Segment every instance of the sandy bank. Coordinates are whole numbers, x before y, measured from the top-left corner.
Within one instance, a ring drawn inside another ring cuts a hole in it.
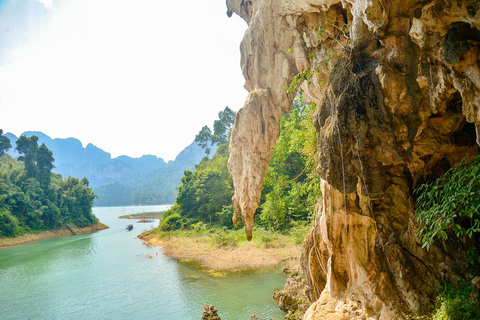
[[[260,247],[253,242],[245,242],[236,247],[216,247],[192,237],[183,237],[159,238],[159,236],[149,231],[148,231],[137,236],[147,245],[163,247],[166,250],[162,253],[182,261],[193,261],[199,263],[202,268],[215,272],[221,271],[232,272],[251,270],[266,269],[274,267],[284,262],[291,264],[297,264],[301,253],[301,245],[288,244],[276,247]]]
[[[65,227],[66,228],[62,228],[53,230],[45,231],[35,234],[26,234],[13,238],[8,238],[0,239],[0,248],[12,246],[31,242],[49,239],[59,237],[68,236],[72,235],[71,231]],[[90,233],[109,228],[109,227],[102,223],[99,223],[94,225],[86,227],[80,228],[73,228],[74,234],[81,234]]]

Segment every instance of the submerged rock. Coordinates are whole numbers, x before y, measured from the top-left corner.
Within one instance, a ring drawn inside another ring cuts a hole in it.
[[[202,315],[201,320],[221,320],[221,318],[217,315],[217,311],[219,311],[212,305],[205,304],[204,307]]]

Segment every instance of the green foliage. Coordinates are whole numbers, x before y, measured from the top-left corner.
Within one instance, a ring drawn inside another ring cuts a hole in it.
[[[232,223],[232,219],[234,212],[233,205],[224,205],[221,211],[220,212],[216,212],[216,215],[218,219],[218,221],[221,226],[225,226],[228,228],[234,228],[233,221]]]
[[[211,142],[220,146],[220,145],[228,143],[230,132],[233,126],[235,118],[235,112],[227,106],[224,110],[219,112],[218,115],[219,119],[214,121],[214,133],[211,138]]]
[[[0,208],[0,236],[9,237],[13,237],[17,235],[19,226],[19,222],[17,218],[16,217],[12,215],[12,213],[4,208]]]
[[[12,147],[10,142],[9,138],[3,135],[3,131],[4,130],[0,129],[0,159],[4,155],[6,151]]]
[[[237,246],[238,242],[239,241],[234,232],[230,232],[225,227],[223,230],[213,234],[212,236],[212,240],[213,244],[220,247],[229,246]]]
[[[309,224],[304,222],[298,221],[290,228],[289,233],[292,237],[294,241],[294,243],[299,244],[303,243],[304,240],[310,229],[310,225]]]
[[[29,138],[23,135],[16,141],[16,150],[21,154],[18,158],[19,161],[23,161],[28,177],[33,178],[37,177],[37,171],[36,160],[38,148],[38,137],[34,135]]]
[[[200,221],[196,223],[191,225],[190,227],[192,231],[196,234],[202,233],[204,231],[208,230],[208,225]]]
[[[50,181],[51,171],[54,166],[53,164],[54,160],[52,151],[47,148],[45,144],[42,144],[38,149],[36,162],[38,177],[38,179],[43,188],[48,188]]]
[[[198,221],[202,221],[209,224],[218,222],[220,217],[217,213],[221,213],[224,207],[231,204],[231,198],[233,194],[233,183],[227,169],[228,148],[218,148],[216,153],[212,159],[206,158],[196,166],[196,171],[185,171],[185,175],[181,179],[181,184],[178,188],[178,193],[176,203],[178,205],[180,214],[184,217]]]
[[[179,211],[179,207],[178,205],[174,205],[173,207],[168,210],[164,212],[158,228],[161,231],[170,231],[182,229],[186,224],[186,220],[180,215]]]
[[[278,235],[276,234],[271,234],[267,235],[263,235],[261,236],[261,240],[265,247],[272,247],[276,240],[278,240]]]
[[[428,183],[422,185],[415,190],[415,194],[419,195],[417,201],[417,212],[416,219],[421,225],[418,231],[419,236],[423,247],[429,249],[435,239],[447,240],[450,234],[458,238],[465,237],[471,238],[480,233],[480,155],[477,155],[472,163],[467,164],[465,159],[455,165],[441,177],[435,181]]]
[[[22,155],[23,164],[6,154],[0,160],[0,237],[10,237],[20,235],[26,232],[38,231],[60,227],[70,224],[79,227],[95,224],[99,220],[92,214],[92,207],[95,196],[88,186],[88,180],[69,177],[64,180],[61,175],[52,173],[53,163],[53,156],[51,151],[43,144],[38,148],[36,136],[26,138],[22,136],[19,140],[21,144],[16,147]]]
[[[198,134],[196,135],[195,140],[204,150],[205,148],[205,152],[207,155],[207,157],[210,153],[210,148],[208,147],[211,140],[212,134],[211,130],[208,126],[204,126]]]
[[[473,301],[470,297],[471,288],[468,282],[463,280],[457,283],[445,284],[444,285],[439,295],[437,296],[435,310],[432,319],[435,320],[471,320],[480,319],[480,310],[478,306],[478,301]]]
[[[196,135],[195,140],[201,147],[205,149],[206,154],[209,155],[210,151],[209,144],[215,144],[218,146],[228,143],[230,132],[232,127],[234,123],[235,116],[235,112],[227,106],[224,110],[219,112],[218,115],[219,119],[214,121],[214,130],[213,134],[208,126],[204,126],[199,133]]]
[[[316,133],[312,121],[312,116],[316,106],[305,104],[303,97],[299,95],[294,101],[294,105],[290,114],[283,117],[281,121],[281,131],[280,136],[273,151],[271,160],[264,181],[260,220],[261,224],[268,228],[275,230],[289,229],[293,221],[306,221],[312,216],[314,208],[320,195],[319,177],[316,173]]]
[[[174,230],[181,229],[183,224],[183,220],[179,213],[174,213],[170,215],[169,215],[161,220],[160,229],[160,230],[165,231],[169,231]]]

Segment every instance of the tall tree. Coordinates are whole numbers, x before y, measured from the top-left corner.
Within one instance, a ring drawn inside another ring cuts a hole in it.
[[[228,106],[223,110],[218,113],[219,119],[214,121],[214,133],[211,137],[212,143],[219,145],[227,143],[228,141],[231,129],[233,126],[235,118],[235,111],[231,110]]]
[[[205,149],[207,156],[210,154],[210,148],[207,146],[210,144],[215,144],[218,146],[228,143],[231,129],[233,126],[235,118],[235,111],[231,110],[227,105],[224,110],[219,112],[218,115],[219,119],[214,121],[214,128],[213,135],[211,130],[208,126],[204,126],[199,133],[195,136],[195,141],[198,142],[201,147]]]
[[[38,148],[37,157],[37,165],[38,179],[43,189],[45,190],[49,187],[50,181],[51,171],[54,166],[53,163],[55,159],[54,159],[52,151],[48,149],[48,147],[44,143]]]
[[[204,149],[207,156],[210,154],[210,148],[208,147],[211,140],[212,134],[211,130],[208,126],[204,126],[198,134],[196,135],[195,140],[199,145],[200,146]]]
[[[27,176],[32,178],[36,178],[37,174],[36,160],[37,156],[38,148],[38,137],[34,135],[29,138],[23,135],[16,141],[16,150],[22,155],[18,157],[18,161],[23,161],[27,172]]]
[[[7,150],[11,148],[11,146],[9,138],[3,135],[3,131],[4,130],[0,129],[0,157],[4,157],[3,156]]]

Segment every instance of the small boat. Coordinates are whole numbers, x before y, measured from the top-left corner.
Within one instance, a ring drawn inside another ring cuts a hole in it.
[[[128,224],[130,225],[127,225],[126,229],[128,230],[132,230],[133,229],[133,225],[132,224]]]

